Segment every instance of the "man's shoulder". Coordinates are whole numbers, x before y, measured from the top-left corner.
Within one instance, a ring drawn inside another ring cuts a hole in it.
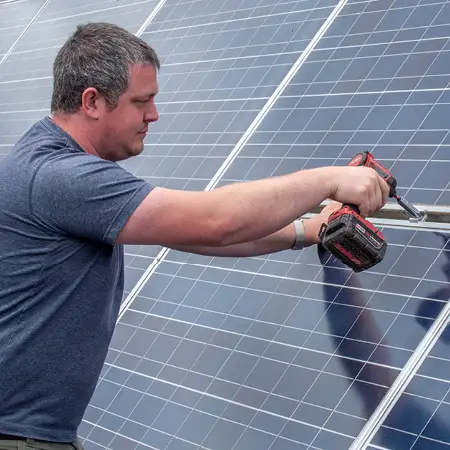
[[[61,161],[66,158],[70,158],[77,153],[72,147],[71,144],[64,135],[56,133],[46,125],[46,118],[33,124],[20,138],[15,144],[11,151],[6,156],[2,162],[4,170],[12,171],[22,175],[34,176],[44,166],[53,161]],[[80,155],[83,152],[79,151]]]
[[[16,148],[6,163],[0,165],[0,197],[16,198],[19,194],[24,201],[18,203],[27,208],[26,214],[40,227],[55,234],[82,237],[97,242],[113,244],[122,228],[133,212],[153,188],[150,184],[132,174],[116,162],[106,160],[86,152],[75,142],[69,136],[48,130],[45,123],[36,123]],[[12,183],[11,178],[19,180]]]
[[[46,117],[34,123],[20,138],[16,143],[13,150],[15,152],[19,151],[21,152],[42,147],[57,149],[60,148],[65,148],[68,144],[67,139],[62,133],[58,133],[57,130],[51,127],[51,122],[49,117]]]
[[[82,175],[99,175],[102,169],[111,169],[117,172],[122,172],[123,168],[115,162],[105,160],[86,152],[68,135],[53,123],[49,117],[45,118],[33,124],[27,132],[17,142],[11,154],[12,162],[34,172],[34,176],[38,176],[43,180],[53,179],[59,175],[67,180]]]

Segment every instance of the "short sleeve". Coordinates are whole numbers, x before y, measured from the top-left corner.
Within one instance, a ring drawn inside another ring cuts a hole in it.
[[[47,162],[38,170],[33,181],[30,198],[32,214],[40,224],[60,233],[73,235],[98,242],[114,244],[121,230],[134,211],[151,191],[153,186],[141,179],[134,176],[116,163],[86,154],[73,154],[64,158]]]

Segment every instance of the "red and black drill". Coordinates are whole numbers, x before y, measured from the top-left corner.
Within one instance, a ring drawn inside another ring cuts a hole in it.
[[[327,224],[323,224],[319,233],[322,246],[356,272],[361,272],[377,264],[383,260],[387,247],[387,243],[382,233],[372,224],[361,216],[357,206],[345,204],[337,211],[331,214]],[[366,151],[355,155],[350,162],[349,166],[364,166],[373,168],[387,183],[390,189],[389,197],[394,198],[408,213],[412,217],[418,220],[423,220],[425,215],[399,196],[396,194],[397,182],[390,172],[377,161],[370,152]]]

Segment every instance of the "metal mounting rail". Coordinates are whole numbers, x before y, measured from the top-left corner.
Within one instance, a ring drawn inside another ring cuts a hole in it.
[[[413,205],[420,211],[425,211],[427,215],[425,220],[420,221],[410,218],[404,210],[397,203],[387,203],[383,208],[367,218],[375,225],[399,228],[403,228],[432,231],[450,231],[450,206],[415,204]],[[308,217],[320,213],[324,206],[328,205],[328,200],[312,210],[304,217]]]

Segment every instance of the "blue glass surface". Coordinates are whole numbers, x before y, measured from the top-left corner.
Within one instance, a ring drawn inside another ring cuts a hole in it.
[[[40,1],[28,2],[27,4],[23,2],[9,3],[1,5],[0,28],[0,62],[3,58],[6,55],[10,48],[23,32],[30,21],[43,5],[46,0],[38,0]]]
[[[399,193],[416,203],[448,205],[450,176],[449,143],[447,118],[450,110],[447,87],[450,80],[450,74],[447,63],[449,47],[446,33],[450,28],[449,9],[443,1],[430,2],[385,0],[348,3],[319,42],[222,179],[222,185],[230,182],[284,174],[291,171],[327,165],[346,165],[355,154],[365,150],[371,151],[397,177]]]
[[[212,258],[171,251],[146,284],[118,324],[100,383],[87,413],[85,426],[92,424],[83,436],[98,443],[93,424],[109,430],[104,446],[129,423],[139,423],[145,433],[140,442],[152,446],[162,438],[161,448],[175,448],[179,445],[203,446],[210,449],[253,448],[303,449],[309,446],[323,450],[348,449],[425,334],[436,315],[445,303],[441,290],[450,288],[448,274],[442,277],[440,273],[447,263],[443,236],[422,232],[384,229],[389,245],[385,261],[372,269],[360,274],[353,273],[324,251],[314,247],[298,252],[287,251],[265,257],[241,259],[229,258]],[[414,254],[427,251],[429,257],[426,269]],[[406,258],[417,262],[417,266],[410,262],[411,274],[400,273]],[[111,414],[122,421],[119,430],[109,423]]]
[[[449,354],[450,336],[450,327],[448,324],[429,354],[411,381],[374,438],[372,444],[396,450],[410,449],[415,450],[441,450],[450,448],[450,428],[449,424],[450,404],[450,358]],[[436,318],[446,301],[450,301],[450,247],[447,236],[447,243],[443,237],[443,250],[435,264],[443,276],[440,281],[434,283],[434,292],[432,296],[417,303],[415,311],[411,311],[416,321],[427,330],[431,324],[432,320]],[[432,298],[445,300],[440,302],[431,301]]]

